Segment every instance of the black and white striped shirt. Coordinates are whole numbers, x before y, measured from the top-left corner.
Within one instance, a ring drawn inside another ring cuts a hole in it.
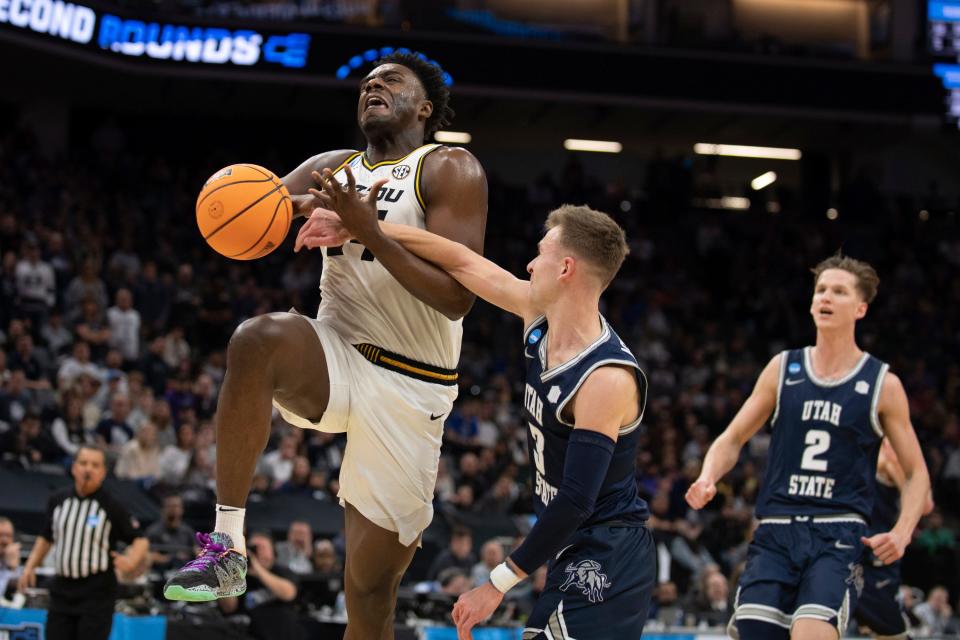
[[[71,486],[70,488],[52,495],[48,504],[46,523],[42,536],[52,542],[56,572],[61,578],[78,579],[105,573],[113,574],[113,565],[110,553],[118,542],[132,543],[135,538],[142,536],[137,522],[118,501],[104,491],[102,487],[92,494],[81,498]]]

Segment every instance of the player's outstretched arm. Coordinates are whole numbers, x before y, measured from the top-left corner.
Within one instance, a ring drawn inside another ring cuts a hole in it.
[[[769,362],[760,375],[753,391],[726,429],[712,444],[705,457],[699,477],[690,487],[685,495],[688,503],[693,509],[701,509],[715,497],[717,482],[736,465],[741,449],[746,443],[766,422],[776,408],[782,354],[778,354]]]
[[[890,532],[880,534],[862,540],[883,563],[889,564],[901,558],[915,528],[926,508],[930,493],[930,483],[929,474],[909,416],[908,400],[900,379],[892,373],[885,375],[880,394],[878,412],[881,424],[903,472],[903,484],[901,488],[901,512],[897,522]]]
[[[604,366],[591,373],[575,396],[574,409],[575,427],[567,446],[562,482],[556,495],[542,513],[523,542],[504,563],[491,571],[491,581],[460,596],[452,614],[460,638],[467,638],[473,626],[489,617],[496,609],[507,590],[552,558],[568,544],[569,539],[591,514],[611,462],[620,427],[636,419],[639,392],[635,375],[628,370],[618,366]]]
[[[319,204],[314,196],[309,193],[309,189],[316,187],[312,172],[321,172],[325,169],[335,170],[348,158],[357,152],[351,150],[335,150],[318,154],[309,158],[288,174],[281,179],[287,188],[293,201],[294,217],[309,217],[310,214]]]

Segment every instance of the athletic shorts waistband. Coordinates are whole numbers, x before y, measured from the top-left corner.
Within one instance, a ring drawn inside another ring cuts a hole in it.
[[[864,525],[868,524],[861,514],[852,513],[845,513],[813,516],[811,515],[781,515],[762,517],[759,520],[759,524],[787,524],[811,522],[816,524],[831,523],[855,522]]]
[[[373,364],[409,377],[426,382],[448,386],[455,386],[458,381],[458,372],[454,369],[447,369],[423,363],[389,351],[375,345],[364,343],[353,345],[362,356]]]

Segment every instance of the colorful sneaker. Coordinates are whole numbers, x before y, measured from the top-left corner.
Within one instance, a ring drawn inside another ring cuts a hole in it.
[[[211,601],[216,599],[242,595],[246,590],[247,559],[244,555],[232,548],[233,542],[229,535],[221,532],[214,532],[210,534],[196,533],[196,539],[201,549],[197,557],[178,570],[167,582],[164,588],[164,597],[169,600],[197,602]]]

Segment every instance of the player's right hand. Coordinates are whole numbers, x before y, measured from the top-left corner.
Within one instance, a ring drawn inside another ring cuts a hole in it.
[[[702,479],[697,479],[689,488],[686,493],[685,498],[688,504],[694,509],[698,510],[702,508],[714,498],[717,492],[715,484]]]
[[[313,249],[319,247],[341,246],[353,238],[342,224],[339,217],[335,212],[322,208],[316,208],[305,224],[299,229],[293,250],[298,253],[302,248]]]
[[[24,592],[29,588],[34,588],[36,585],[36,580],[35,571],[32,569],[25,568],[17,583],[19,593],[20,592]]]

